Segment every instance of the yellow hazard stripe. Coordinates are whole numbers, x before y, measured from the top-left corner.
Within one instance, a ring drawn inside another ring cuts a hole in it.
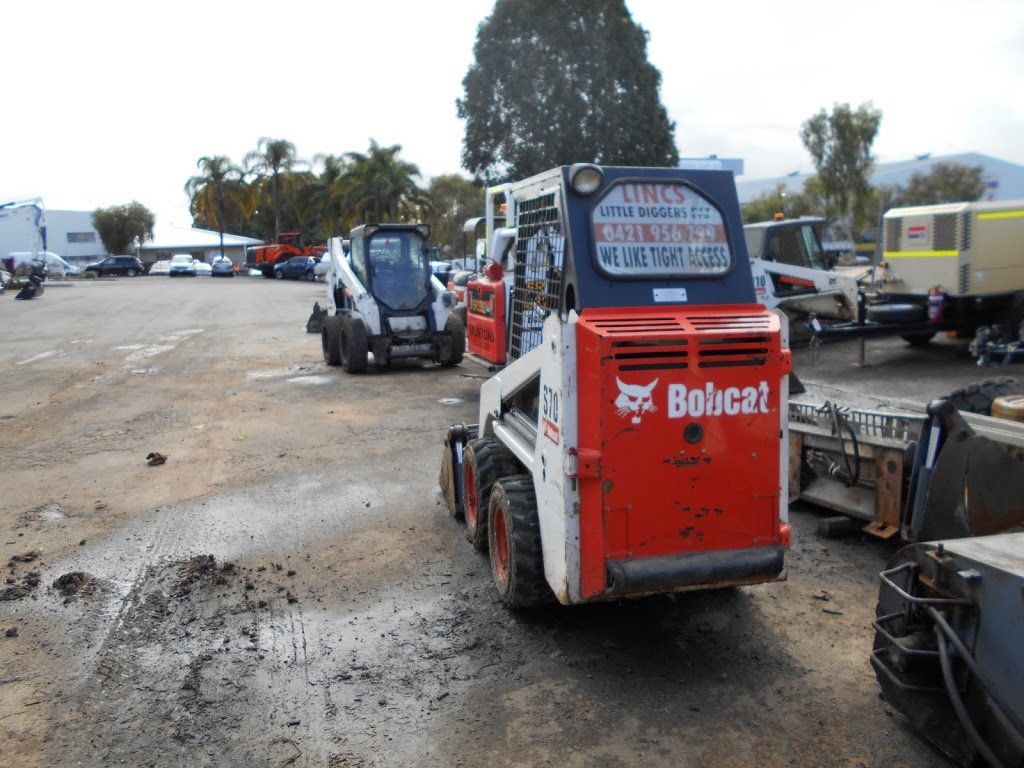
[[[959,251],[955,250],[946,250],[944,251],[913,251],[893,252],[887,251],[883,253],[883,258],[942,258],[955,257],[959,256]]]
[[[1024,217],[1024,210],[1014,210],[1012,211],[1005,211],[993,212],[979,213],[978,219],[981,220],[1020,218]]]

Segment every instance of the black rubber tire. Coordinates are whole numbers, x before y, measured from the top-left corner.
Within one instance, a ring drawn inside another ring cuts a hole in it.
[[[900,323],[923,322],[927,319],[927,308],[924,304],[904,303],[890,303],[869,306],[867,312],[867,319],[872,322],[883,323]]]
[[[915,347],[923,347],[929,344],[936,334],[934,333],[927,333],[907,335],[903,335],[901,338],[912,346]]]
[[[460,364],[463,361],[466,347],[466,334],[465,327],[462,320],[454,313],[450,313],[445,325],[445,332],[450,335],[450,345],[447,355],[442,356],[441,364],[445,366],[451,366]]]
[[[488,544],[487,526],[490,497],[495,483],[501,479],[519,473],[521,469],[513,455],[505,445],[493,437],[483,437],[469,442],[463,454],[462,469],[463,473],[462,484],[464,491],[464,511],[467,537],[474,547],[480,551],[486,551]]]
[[[133,269],[129,269],[126,273],[127,278],[128,277],[135,277],[138,273],[137,271]]]
[[[279,280],[283,280],[284,278],[284,274],[282,270],[274,270],[273,275],[275,279]]]
[[[340,316],[330,316],[324,319],[321,332],[322,350],[325,363],[330,366],[340,366],[341,360],[338,341],[341,322],[343,318]]]
[[[351,374],[364,372],[367,367],[368,341],[365,327],[362,321],[349,315],[342,318],[338,340],[338,346],[341,366],[346,372]]]
[[[539,519],[532,478],[529,474],[503,478],[494,485],[489,504],[488,535],[492,580],[502,601],[511,608],[529,608],[551,603],[555,598],[545,578]]]
[[[1001,377],[986,380],[956,389],[944,398],[952,403],[958,410],[982,414],[990,414],[993,402],[999,397],[1009,395],[1024,394],[1024,386],[1013,377]]]

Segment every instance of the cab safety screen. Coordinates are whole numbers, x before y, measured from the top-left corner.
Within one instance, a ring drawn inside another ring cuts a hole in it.
[[[609,277],[637,279],[656,279],[690,276],[718,276],[728,271],[733,261],[721,212],[707,199],[685,184],[658,182],[621,182],[610,188],[597,204],[592,215],[596,267]]]

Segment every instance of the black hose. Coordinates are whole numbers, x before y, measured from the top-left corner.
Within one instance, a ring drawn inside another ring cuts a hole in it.
[[[1024,739],[1024,724],[1011,707],[1004,701],[996,688],[982,673],[972,655],[942,614],[932,606],[925,606],[925,611],[934,622],[937,629],[941,630],[956,652],[968,667],[986,693],[999,708],[1003,714],[1022,739]]]
[[[957,689],[953,676],[949,650],[944,632],[937,624],[935,630],[942,673],[948,695],[955,712],[963,727],[969,739],[991,768],[1006,768],[984,741],[971,720]]]
[[[826,401],[825,405],[818,412],[824,411],[828,413],[831,419],[834,432],[839,439],[840,447],[845,469],[834,463],[828,470],[830,475],[840,478],[848,488],[855,486],[859,480],[861,465],[861,458],[859,452],[859,445],[854,427],[846,417],[842,414],[834,403]],[[848,433],[853,449],[853,466],[842,435],[843,426]]]

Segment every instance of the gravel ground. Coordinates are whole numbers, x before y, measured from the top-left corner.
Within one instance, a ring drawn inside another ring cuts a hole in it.
[[[0,453],[5,483],[0,505],[0,739],[3,765],[20,766],[625,766],[939,766],[947,764],[882,701],[868,661],[878,572],[897,546],[858,534],[834,541],[817,537],[817,510],[794,507],[788,580],[777,584],[580,607],[511,612],[497,601],[486,564],[441,504],[437,478],[443,433],[450,423],[473,421],[483,370],[468,362],[451,370],[411,363],[353,378],[322,364],[319,339],[302,331],[322,285],[255,279],[174,281],[139,278],[54,285],[37,302],[0,301],[5,336],[0,345]],[[829,346],[815,365],[807,349],[795,352],[796,368],[815,396],[928,399],[990,374],[973,369],[962,344],[943,339],[925,350],[886,340],[869,343],[869,367],[858,367],[856,344]],[[152,467],[145,458],[155,451],[168,458]]]

